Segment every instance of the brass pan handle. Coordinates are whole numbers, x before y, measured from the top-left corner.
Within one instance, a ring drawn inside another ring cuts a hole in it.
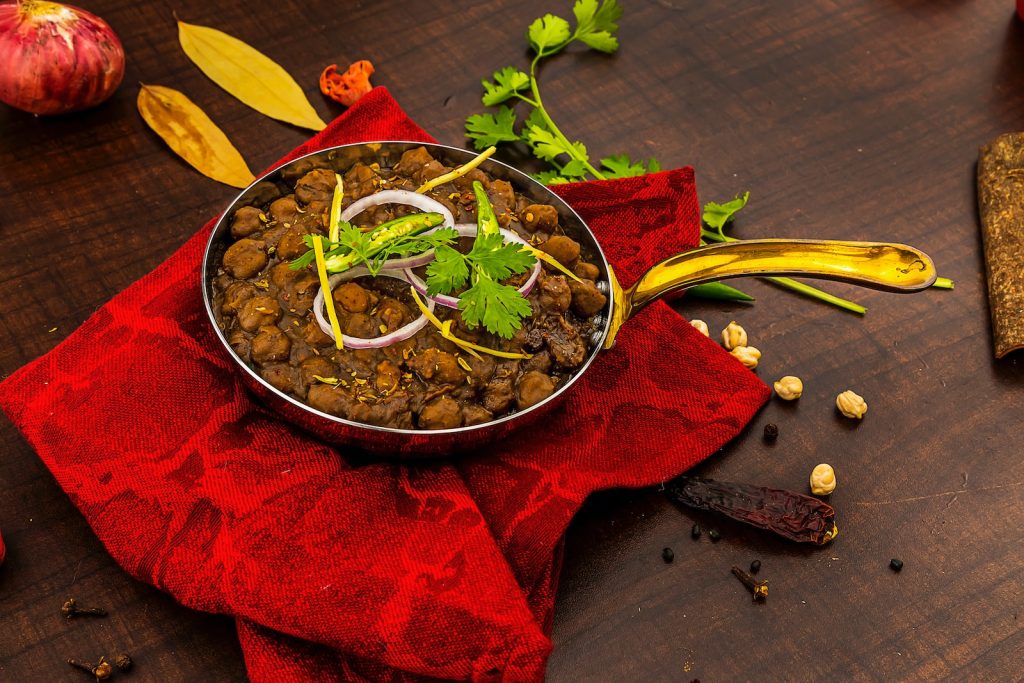
[[[901,244],[812,240],[765,239],[740,241],[703,247],[676,255],[652,267],[632,286],[623,291],[613,272],[609,272],[612,292],[612,320],[605,348],[611,347],[622,324],[645,305],[669,292],[713,281],[743,276],[801,276],[847,282],[887,291],[909,293],[923,290],[931,286],[936,278],[936,270],[930,258],[920,250]]]

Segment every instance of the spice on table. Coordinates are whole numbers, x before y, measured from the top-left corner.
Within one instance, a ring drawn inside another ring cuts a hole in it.
[[[350,65],[343,74],[337,74],[337,64],[332,64],[325,68],[320,77],[319,82],[321,92],[326,96],[345,106],[351,106],[372,89],[369,77],[375,72],[372,63],[367,60],[359,60]]]
[[[852,419],[863,419],[868,409],[865,399],[851,390],[846,390],[838,395],[836,401],[837,409],[845,416]]]
[[[691,528],[691,537],[698,540],[701,535],[702,531],[698,523],[694,523]]]
[[[733,350],[739,347],[745,347],[748,343],[748,336],[743,327],[736,323],[736,321],[731,321],[721,333],[722,344],[728,350]]]
[[[764,439],[769,442],[773,442],[777,439],[779,434],[779,430],[778,426],[773,423],[767,423],[764,428],[763,435]]]
[[[730,355],[737,359],[746,367],[752,370],[756,368],[762,355],[760,351],[755,347],[749,346],[737,346],[730,351]]]
[[[668,547],[665,547],[662,552],[662,558],[665,563],[672,563],[674,560],[674,553],[672,549]]]
[[[711,541],[717,543],[721,538],[720,532],[716,529],[712,529],[708,531],[708,535]]]
[[[66,659],[68,664],[76,668],[86,671],[95,676],[97,681],[109,679],[113,672],[113,668],[105,658],[101,657],[98,663],[94,665],[88,662],[84,662],[73,658]]]
[[[121,653],[115,659],[115,665],[120,671],[125,672],[129,671],[133,665],[133,659],[126,653]]]
[[[889,565],[892,570],[896,572],[900,572],[905,564],[902,561],[896,558],[892,558]]]
[[[708,338],[710,336],[708,324],[702,320],[695,319],[690,321],[691,326],[698,330],[702,334]]]
[[[801,378],[794,376],[784,376],[773,383],[773,387],[778,397],[783,400],[788,401],[798,400],[801,396],[803,391],[803,384]]]
[[[754,601],[765,600],[768,594],[768,581],[759,581],[749,574],[738,567],[733,566],[731,570],[734,575],[750,590]]]
[[[770,531],[793,541],[814,543],[820,545],[830,542],[838,533],[835,521],[835,511],[830,505],[814,497],[786,490],[692,477],[683,475],[672,480],[666,484],[666,495],[676,503],[697,509],[714,511],[741,522]]]
[[[69,598],[62,604],[61,613],[65,618],[69,619],[75,616],[79,616],[83,615],[90,616],[107,616],[107,612],[99,608],[83,608],[78,606],[75,598]]]
[[[830,494],[835,490],[837,483],[834,470],[830,465],[823,463],[815,466],[810,475],[809,481],[811,492],[815,495],[821,496]]]
[[[761,567],[761,560],[753,560],[750,565],[750,571],[752,575],[758,573]]]

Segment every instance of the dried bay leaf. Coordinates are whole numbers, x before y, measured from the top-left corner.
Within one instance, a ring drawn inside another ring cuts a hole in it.
[[[181,92],[162,86],[141,84],[137,102],[138,109],[145,122],[182,158],[203,174],[217,181],[239,188],[246,188],[255,178],[241,155],[224,133],[203,111]]]
[[[178,21],[180,43],[185,53],[211,80],[245,104],[265,115],[300,127],[318,131],[327,125],[318,115],[298,84],[281,66],[246,43],[219,30]]]

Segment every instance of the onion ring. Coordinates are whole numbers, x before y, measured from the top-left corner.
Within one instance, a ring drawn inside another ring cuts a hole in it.
[[[432,296],[427,293],[427,284],[408,267],[404,272],[408,278],[408,282],[424,297],[443,306],[454,309],[458,309],[458,298],[448,295],[436,295]],[[517,291],[524,297],[528,296],[536,282],[541,270],[541,263],[538,259],[532,269],[532,273],[528,279]],[[478,228],[473,224],[462,223],[453,226],[461,237],[472,237],[476,235]],[[500,233],[506,242],[512,242],[528,246],[527,242],[517,234],[507,229],[499,229]]]
[[[359,338],[342,334],[342,340],[346,348],[357,349],[380,348],[408,339],[425,327],[429,321],[424,314],[413,321],[394,331],[377,338]],[[318,324],[323,332],[333,340],[336,340],[330,324],[324,315],[324,292],[322,288],[318,292],[313,303],[313,311]],[[359,266],[331,276],[328,282],[332,292],[339,283],[370,275],[369,271],[363,266]],[[376,277],[390,277],[414,284],[407,278],[406,271],[396,270],[381,270]],[[434,303],[429,300],[427,306],[429,311],[434,312]]]
[[[341,213],[340,219],[347,222],[368,208],[389,204],[399,204],[412,206],[424,212],[433,212],[440,213],[445,219],[444,226],[454,227],[455,223],[452,213],[442,204],[433,198],[407,190],[384,190],[373,194],[369,195],[354,202]]]
[[[347,222],[369,208],[386,204],[399,204],[412,206],[424,212],[431,212],[440,213],[444,218],[443,227],[455,227],[454,218],[451,212],[442,204],[436,200],[423,194],[404,190],[385,190],[364,197],[352,203],[340,214],[339,220]],[[387,260],[385,267],[390,270],[398,270],[415,268],[426,264],[433,260],[435,250],[431,249],[421,254]]]

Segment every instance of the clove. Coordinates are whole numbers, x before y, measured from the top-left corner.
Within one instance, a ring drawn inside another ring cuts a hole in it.
[[[734,565],[731,570],[734,575],[750,590],[754,601],[765,600],[768,594],[768,580],[760,581],[756,580],[753,576]]]
[[[61,613],[65,618],[70,619],[75,616],[85,615],[92,616],[107,616],[107,612],[99,608],[83,608],[78,606],[74,598],[68,598],[61,607]]]
[[[84,662],[73,658],[66,659],[68,664],[76,668],[86,671],[95,676],[97,681],[106,680],[113,674],[113,667],[106,661],[105,657],[101,657],[98,663],[94,665],[88,662]]]

